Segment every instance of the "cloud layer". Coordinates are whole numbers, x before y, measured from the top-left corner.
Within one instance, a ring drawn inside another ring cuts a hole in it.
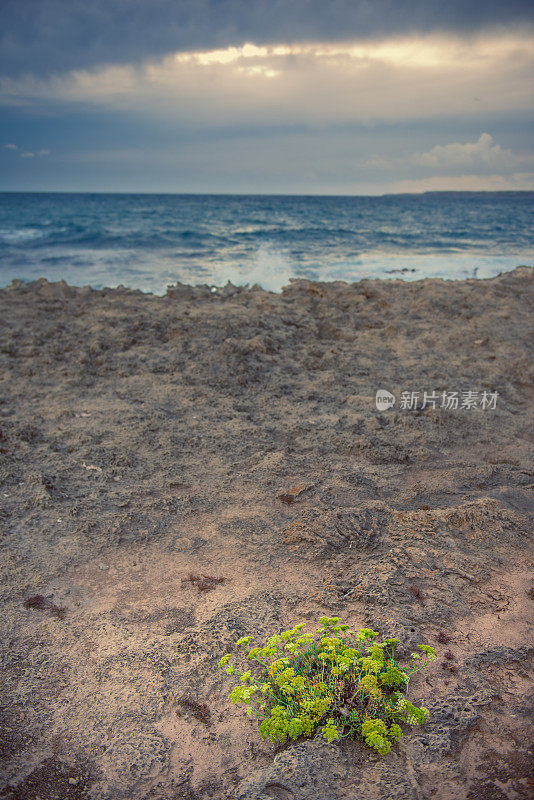
[[[25,106],[45,102],[88,104],[103,108],[148,114],[171,121],[176,120],[185,128],[204,127],[298,125],[319,127],[383,121],[434,119],[455,115],[478,117],[483,115],[513,113],[531,107],[534,66],[534,35],[482,35],[470,39],[435,34],[417,38],[391,38],[371,42],[361,41],[263,46],[251,44],[209,51],[179,52],[146,64],[95,68],[47,78],[26,77],[0,80],[1,103]],[[444,157],[436,153],[425,156],[428,162]]]
[[[209,50],[241,45],[245,41],[264,43],[377,38],[433,32],[475,33],[492,26],[521,26],[534,23],[534,6],[530,0],[447,0],[331,0],[327,3],[321,0],[150,0],[4,0],[0,5],[0,74],[6,76],[59,73],[74,69],[86,69],[102,64],[138,63],[181,50]]]

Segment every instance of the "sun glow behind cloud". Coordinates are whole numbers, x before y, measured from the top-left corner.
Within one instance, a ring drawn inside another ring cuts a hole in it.
[[[180,52],[140,66],[129,65],[105,67],[88,71],[76,71],[46,79],[34,77],[1,80],[2,103],[29,103],[40,98],[70,102],[89,102],[100,105],[178,114],[186,120],[224,124],[230,118],[260,123],[275,116],[294,122],[320,124],[387,119],[405,119],[448,114],[512,110],[532,103],[530,75],[534,68],[534,34],[507,36],[492,34],[471,38],[431,35],[424,37],[341,43],[281,44],[261,47],[249,42],[240,47],[194,52]]]
[[[252,43],[246,43],[242,46],[206,51],[175,53],[174,60],[178,63],[194,63],[204,66],[219,64],[243,63],[249,60],[269,60],[304,57],[322,60],[344,60],[364,62],[380,62],[397,66],[440,68],[456,63],[460,57],[465,68],[484,58],[501,58],[516,50],[522,40],[516,36],[505,36],[479,37],[475,40],[434,34],[426,37],[410,37],[360,42],[293,44],[282,44],[270,46],[258,46]],[[533,39],[527,36],[522,44],[525,49],[531,46]]]

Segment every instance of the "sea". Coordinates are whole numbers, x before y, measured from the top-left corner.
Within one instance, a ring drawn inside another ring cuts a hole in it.
[[[416,280],[430,276],[447,279],[488,278],[521,265],[534,266],[534,192],[433,192],[422,194],[371,196],[316,196],[44,193],[0,193],[0,287],[16,279],[28,282],[43,277],[51,281],[65,280],[68,284],[97,288],[122,286],[163,295],[167,287],[178,282],[193,285],[257,284],[270,291],[279,291],[291,278],[355,281],[365,278]]]

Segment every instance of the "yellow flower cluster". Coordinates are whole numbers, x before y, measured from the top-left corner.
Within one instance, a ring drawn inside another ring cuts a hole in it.
[[[403,697],[411,675],[436,657],[434,648],[422,645],[416,659],[412,658],[412,672],[400,668],[393,654],[399,639],[376,640],[380,633],[369,628],[353,630],[338,617],[319,618],[320,628],[316,633],[303,633],[305,622],[268,638],[265,645],[249,648],[246,657],[252,664],[251,668],[238,673],[239,683],[230,694],[231,701],[244,705],[247,714],[256,716],[260,721],[260,735],[275,742],[311,735],[321,725],[323,736],[330,742],[345,737],[360,738],[383,755],[390,751],[392,743],[402,735],[400,724],[421,725],[429,714],[428,710],[413,705]],[[229,674],[234,672],[229,653],[219,660],[219,666]],[[239,638],[237,644],[247,649],[253,636]]]

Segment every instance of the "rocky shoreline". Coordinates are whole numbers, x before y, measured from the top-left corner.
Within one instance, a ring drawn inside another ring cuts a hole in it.
[[[355,284],[294,281],[278,295],[254,288],[171,287],[164,298],[121,288],[98,291],[42,281],[0,289],[0,508],[3,617],[0,799],[227,800],[423,800],[522,800],[532,788],[532,624],[532,305],[534,269],[520,268],[488,281],[361,281]],[[401,638],[408,654],[421,641],[437,646],[439,660],[409,689],[432,713],[425,727],[409,732],[386,758],[379,758],[357,742],[329,745],[319,738],[277,748],[261,740],[256,725],[226,699],[231,684],[217,668],[218,659],[242,635],[265,637],[304,620],[311,626],[324,613]],[[379,412],[374,397],[380,388],[395,395],[395,407]]]

